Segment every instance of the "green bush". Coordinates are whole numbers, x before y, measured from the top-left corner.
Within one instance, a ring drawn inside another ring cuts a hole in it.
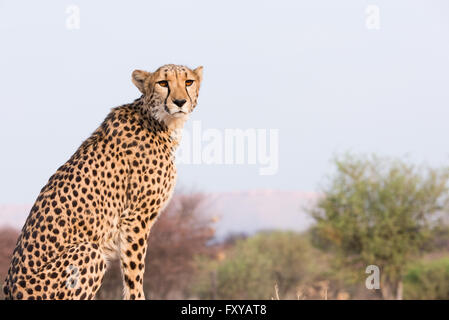
[[[312,253],[314,249],[310,246],[307,236],[292,232],[264,232],[243,240],[238,241],[232,248],[225,253],[226,257],[221,261],[205,259],[198,259],[198,264],[201,276],[195,282],[194,292],[202,299],[270,299],[274,291],[274,284],[278,284],[280,295],[285,298],[288,293],[292,293],[298,285],[303,284],[316,274],[323,264],[316,265],[316,259]]]
[[[410,268],[404,279],[404,299],[424,299],[428,300],[443,299],[449,299],[449,258],[443,258],[427,262],[419,262]]]

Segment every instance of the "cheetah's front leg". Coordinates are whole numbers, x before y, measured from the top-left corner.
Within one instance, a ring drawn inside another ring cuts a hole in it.
[[[152,224],[153,221],[146,221],[136,212],[122,219],[120,230],[120,258],[124,289],[124,299],[136,299],[143,300],[145,299],[143,287],[143,278],[145,267],[145,260],[147,245],[147,241]]]

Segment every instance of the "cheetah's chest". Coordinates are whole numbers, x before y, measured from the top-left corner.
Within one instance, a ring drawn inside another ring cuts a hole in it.
[[[154,213],[163,210],[169,201],[173,193],[176,182],[177,172],[173,161],[162,162],[162,161],[148,168],[143,174],[143,179],[145,183],[143,188],[146,195],[140,194],[146,201],[149,206],[149,211]]]

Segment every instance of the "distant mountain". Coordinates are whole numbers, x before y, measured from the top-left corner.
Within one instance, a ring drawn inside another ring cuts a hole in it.
[[[250,234],[260,230],[274,229],[304,231],[311,225],[312,221],[304,209],[315,202],[319,194],[312,192],[266,190],[254,190],[252,191],[213,193],[208,194],[205,211],[214,217],[219,217],[216,226],[217,239],[221,239],[231,233],[246,233]],[[0,226],[6,225],[20,229],[23,225],[31,208],[31,205],[21,204],[23,205],[0,205]]]
[[[305,209],[311,206],[318,199],[318,193],[312,192],[289,191],[267,190],[252,190],[254,191],[219,193],[211,194],[209,208],[211,212],[219,217],[216,227],[216,234],[219,239],[230,233],[253,233],[257,231],[273,229],[303,231],[307,229],[313,222]]]

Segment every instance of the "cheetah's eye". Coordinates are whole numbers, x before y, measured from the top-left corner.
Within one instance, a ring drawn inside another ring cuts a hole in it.
[[[186,86],[191,86],[192,85],[194,81],[192,80],[186,80],[185,83]]]
[[[159,81],[158,84],[162,87],[168,87],[168,81]]]

